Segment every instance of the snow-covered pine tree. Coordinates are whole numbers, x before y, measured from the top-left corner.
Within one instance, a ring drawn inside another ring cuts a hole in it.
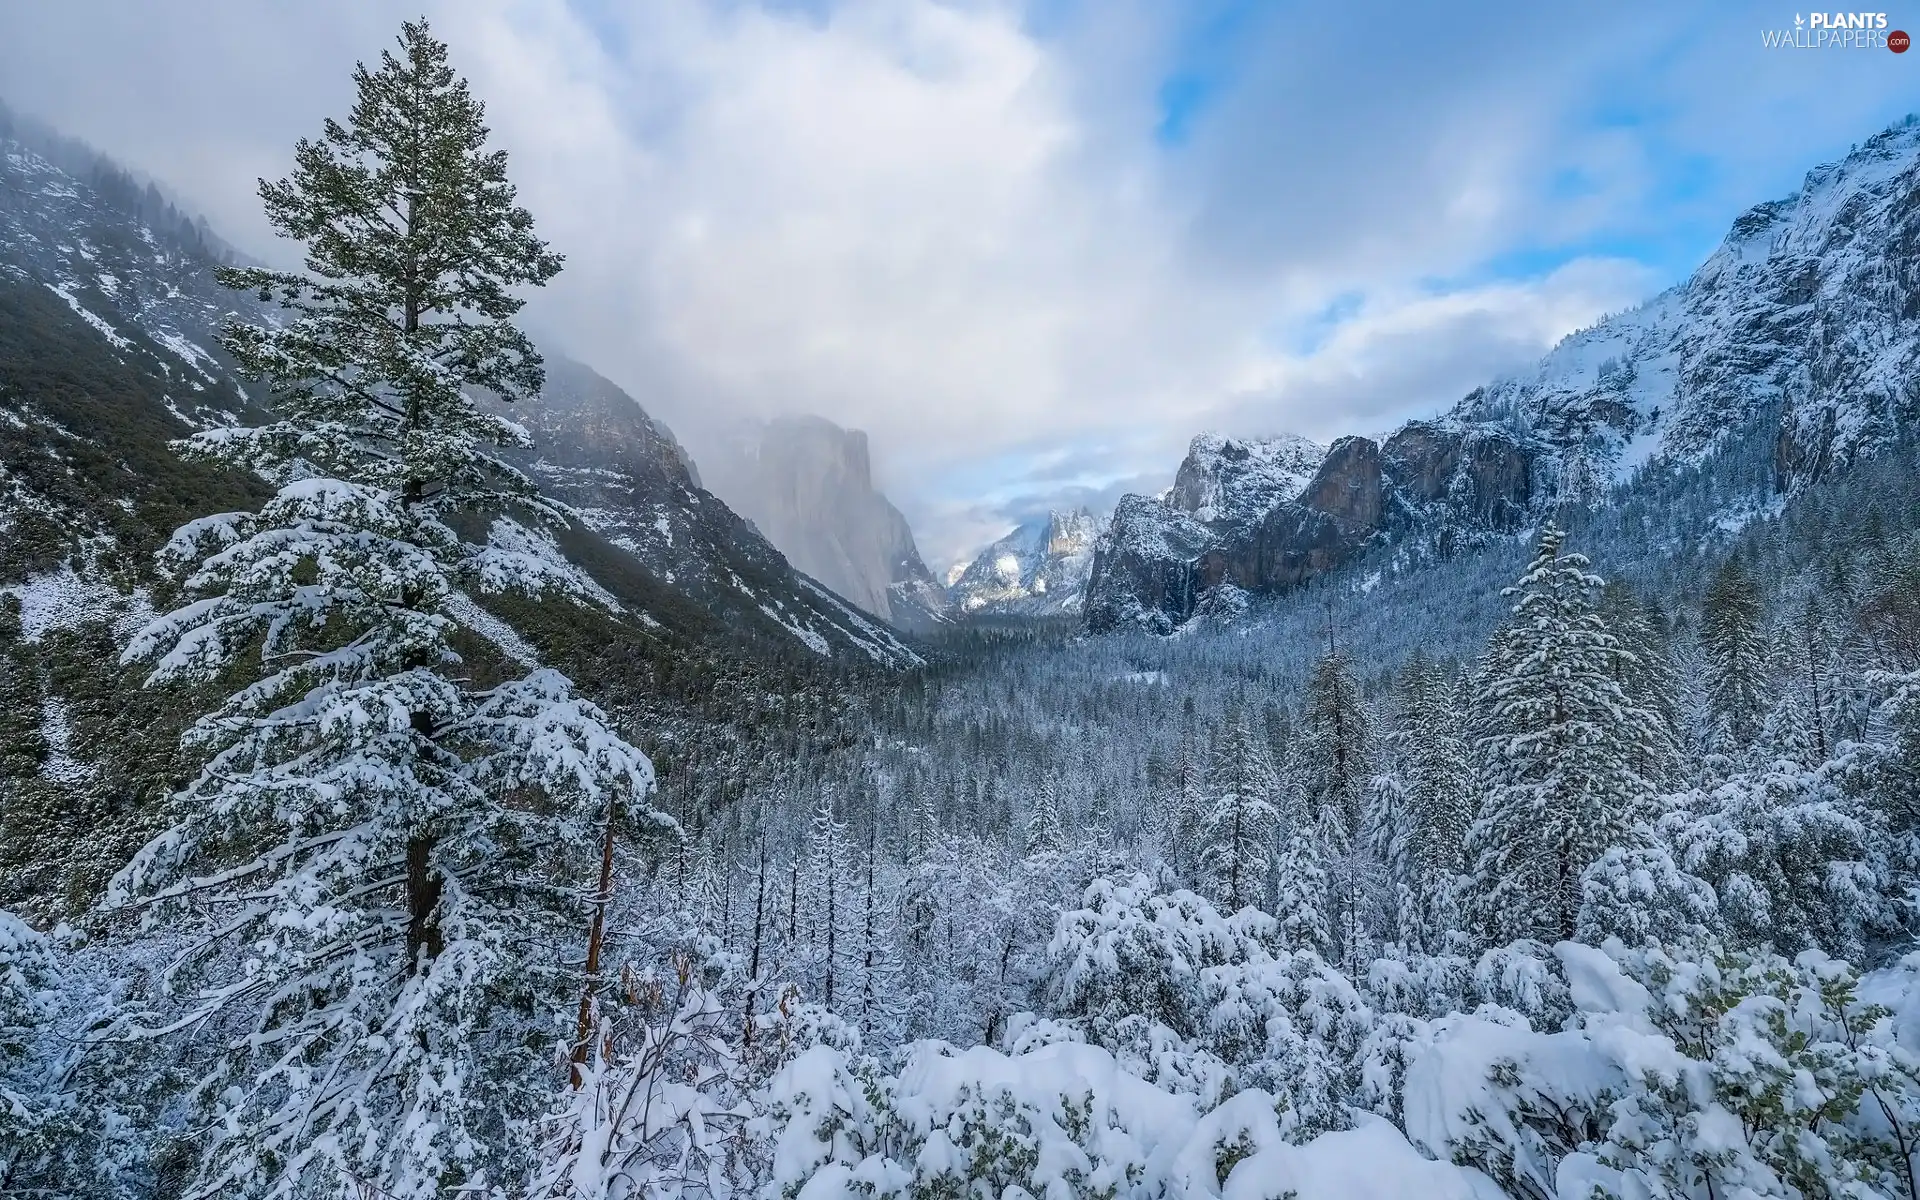
[[[155,662],[150,681],[207,680],[257,655],[261,676],[197,722],[185,739],[205,764],[174,800],[180,818],[114,878],[107,904],[194,932],[171,976],[181,1011],[153,1036],[198,1029],[227,1039],[190,1093],[206,1109],[198,1168],[184,1195],[287,1197],[362,1191],[407,1200],[499,1179],[522,1131],[552,1094],[551,1046],[569,1032],[582,978],[522,949],[584,942],[606,824],[672,828],[648,803],[652,765],[550,669],[479,691],[460,677],[447,604],[461,587],[556,590],[569,582],[533,557],[465,544],[441,518],[453,510],[543,509],[529,481],[493,451],[526,441],[523,431],[475,402],[469,388],[525,400],[542,385],[542,361],[509,319],[522,305],[512,289],[543,282],[559,270],[506,179],[504,154],[486,150],[482,110],[425,24],[409,24],[376,68],[358,67],[352,116],[297,147],[295,175],[260,187],[270,223],[307,247],[307,274],[236,268],[223,281],[281,302],[282,322],[229,327],[222,344],[270,387],[276,419],[263,427],[214,429],[188,439],[186,453],[255,470],[281,489],[260,511],[203,518],[181,528],[162,553],[187,601],[134,636],[126,660]]]
[[[1680,768],[1678,737],[1680,702],[1683,685],[1669,652],[1660,614],[1626,586],[1617,582],[1606,585],[1600,596],[1598,613],[1625,653],[1614,657],[1615,678],[1627,700],[1655,714],[1667,736],[1640,742],[1642,773],[1659,788],[1677,782]]]
[[[1309,682],[1293,763],[1296,782],[1306,802],[1306,819],[1313,827],[1322,866],[1326,873],[1327,919],[1334,946],[1333,960],[1350,972],[1364,966],[1366,906],[1365,897],[1370,870],[1361,838],[1375,753],[1372,722],[1345,653],[1333,646],[1316,665]]]
[[[1475,808],[1473,763],[1455,680],[1418,651],[1403,671],[1395,691],[1396,752],[1409,818],[1409,858],[1422,922],[1430,935],[1442,936],[1457,918],[1453,910],[1458,878],[1466,870],[1465,845]]]
[[[1328,960],[1334,956],[1334,946],[1328,914],[1329,904],[1327,879],[1319,829],[1303,820],[1293,822],[1283,838],[1275,867],[1277,890],[1275,911],[1285,943],[1292,949],[1311,949]]]
[[[1034,790],[1024,835],[1024,848],[1028,857],[1059,853],[1066,845],[1066,809],[1062,783],[1058,777],[1050,773],[1042,776]]]
[[[857,865],[845,824],[836,818],[830,798],[823,798],[815,811],[808,833],[806,873],[802,882],[803,931],[820,1003],[829,1009],[848,999],[842,986],[852,973],[851,964],[857,960],[858,925],[853,897]]]
[[[1422,903],[1424,877],[1414,856],[1417,829],[1406,785],[1400,775],[1390,771],[1377,774],[1369,784],[1365,842],[1368,855],[1380,868],[1376,876],[1361,883],[1374,937],[1388,944],[1419,950],[1438,938],[1428,927]]]
[[[102,1058],[106,1048],[95,1037],[106,1020],[86,1018],[88,1007],[67,970],[67,951],[58,938],[38,932],[12,913],[0,908],[0,1197],[60,1200],[120,1200],[142,1194],[137,1184],[143,1149],[134,1127],[105,1095],[86,1057]],[[76,1015],[90,1029],[74,1029]]]
[[[1342,824],[1349,832],[1360,830],[1364,817],[1367,787],[1373,773],[1373,727],[1345,652],[1332,650],[1317,663],[1309,681],[1294,762],[1309,804],[1316,809],[1329,804],[1336,806]]]
[[[1636,822],[1649,818],[1654,786],[1642,769],[1650,756],[1645,746],[1669,736],[1658,714],[1629,700],[1621,686],[1623,650],[1594,607],[1601,579],[1590,572],[1584,555],[1562,553],[1565,532],[1550,523],[1541,531],[1537,554],[1519,581],[1503,593],[1516,599],[1509,620],[1495,633],[1482,664],[1478,753],[1486,795],[1469,837],[1475,917],[1481,933],[1495,943],[1531,936],[1548,942],[1574,936],[1580,900],[1580,874],[1611,846],[1625,843]]]
[[[1162,794],[1158,799],[1151,823],[1159,855],[1176,877],[1188,882],[1196,879],[1200,844],[1200,824],[1206,812],[1205,793],[1205,757],[1199,745],[1193,704],[1190,696],[1185,699],[1178,738]]]
[[[891,1044],[898,1040],[903,1022],[899,1004],[905,976],[896,952],[899,932],[891,916],[898,910],[889,893],[894,891],[879,859],[877,837],[870,830],[861,863],[858,1026],[864,1043]]]
[[[1231,714],[1215,740],[1208,778],[1212,801],[1203,820],[1200,864],[1209,895],[1223,912],[1231,913],[1258,902],[1264,895],[1271,866],[1273,840],[1278,814],[1275,798],[1279,785],[1263,732],[1255,726],[1244,707]]]
[[[1770,656],[1764,626],[1764,609],[1759,587],[1737,558],[1731,558],[1713,575],[1702,605],[1700,637],[1705,656],[1707,701],[1722,753],[1741,752],[1753,743],[1770,706]]]

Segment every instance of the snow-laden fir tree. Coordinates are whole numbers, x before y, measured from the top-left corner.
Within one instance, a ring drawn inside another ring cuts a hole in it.
[[[1061,779],[1048,772],[1034,788],[1024,834],[1024,849],[1029,857],[1060,852],[1066,844],[1066,804]]]
[[[1202,824],[1201,870],[1207,884],[1206,891],[1222,911],[1232,913],[1263,899],[1271,866],[1273,841],[1278,815],[1276,800],[1279,784],[1263,732],[1257,728],[1244,707],[1232,714],[1216,737],[1208,777],[1211,802]]]
[[[1624,652],[1614,658],[1615,678],[1626,698],[1655,715],[1668,736],[1643,740],[1639,745],[1644,757],[1639,765],[1642,773],[1658,787],[1676,782],[1680,771],[1678,734],[1683,686],[1678,671],[1670,655],[1660,613],[1623,584],[1610,583],[1602,589],[1598,610],[1601,618]]]
[[[1759,587],[1736,558],[1730,558],[1715,574],[1706,593],[1701,614],[1700,638],[1707,668],[1706,691],[1713,732],[1723,750],[1736,751],[1753,743],[1770,705],[1770,655],[1764,624],[1765,614]]]
[[[1405,792],[1408,864],[1421,923],[1430,937],[1442,935],[1458,921],[1454,903],[1458,880],[1466,868],[1464,850],[1475,807],[1473,766],[1456,682],[1436,664],[1416,650],[1397,683],[1394,696],[1395,728],[1392,739],[1398,779]]]
[[[1319,660],[1309,681],[1293,762],[1294,779],[1306,801],[1306,819],[1313,827],[1327,888],[1326,915],[1333,938],[1333,960],[1352,971],[1365,959],[1367,895],[1374,878],[1362,838],[1375,752],[1373,725],[1346,655],[1335,647]]]
[[[1345,829],[1358,831],[1364,818],[1367,786],[1373,774],[1373,734],[1371,721],[1347,656],[1335,649],[1318,661],[1309,682],[1293,761],[1309,803],[1316,808],[1333,804]]]
[[[107,1020],[86,1018],[87,1005],[70,973],[60,938],[38,932],[14,914],[0,908],[0,1197],[119,1200],[137,1195],[143,1147],[130,1122],[117,1110],[99,1077],[109,1053],[121,1059],[113,1069],[125,1066],[125,1055],[99,1040]]]
[[[1284,943],[1292,950],[1309,949],[1329,960],[1335,955],[1329,915],[1328,882],[1320,828],[1306,808],[1303,798],[1293,789],[1275,864],[1276,896],[1274,911]]]
[[[185,442],[186,453],[255,470],[280,488],[260,511],[202,518],[178,530],[160,558],[178,577],[184,603],[135,635],[125,658],[153,663],[150,682],[210,680],[252,661],[259,675],[191,727],[185,743],[205,764],[172,801],[177,819],[113,880],[108,905],[190,935],[169,977],[179,1012],[153,1036],[194,1029],[225,1040],[193,1087],[200,1159],[185,1196],[333,1196],[352,1189],[405,1200],[506,1181],[518,1173],[519,1134],[558,1084],[551,1049],[569,1038],[584,981],[576,968],[599,867],[613,830],[673,825],[648,806],[651,764],[553,670],[476,689],[451,648],[449,602],[463,589],[565,590],[570,581],[534,557],[465,544],[444,519],[452,511],[542,510],[530,482],[495,453],[526,435],[474,399],[471,388],[524,400],[542,384],[542,361],[509,319],[521,305],[514,288],[544,282],[560,268],[515,200],[503,153],[487,150],[481,107],[424,24],[409,24],[376,68],[359,67],[351,118],[298,145],[293,177],[260,187],[270,223],[306,247],[306,273],[233,269],[223,279],[281,304],[279,321],[230,326],[222,344],[270,387],[275,419],[264,427],[212,429]]]
[[[829,1010],[848,999],[844,987],[857,960],[858,927],[854,885],[858,869],[855,851],[849,839],[847,826],[836,817],[830,798],[823,798],[816,808],[808,830],[806,870],[800,881],[802,890],[798,900],[802,913],[805,958],[813,987],[808,999],[816,999]]]
[[[1369,923],[1376,938],[1389,945],[1417,948],[1438,940],[1438,931],[1429,930],[1422,904],[1423,875],[1414,858],[1416,828],[1406,786],[1398,774],[1390,771],[1375,775],[1369,786],[1364,842],[1368,856],[1378,869],[1362,890],[1369,910]]]
[[[1480,668],[1478,757],[1485,798],[1469,837],[1476,920],[1484,937],[1499,943],[1530,936],[1549,941],[1573,937],[1581,898],[1580,875],[1611,846],[1625,844],[1636,823],[1650,818],[1654,786],[1643,766],[1655,756],[1647,748],[1670,737],[1657,712],[1635,703],[1621,688],[1625,651],[1595,609],[1602,582],[1581,554],[1562,554],[1565,533],[1551,523],[1542,530],[1535,557],[1518,583],[1503,593],[1515,599],[1510,618],[1494,636]]]
[[[1155,841],[1162,859],[1178,878],[1189,881],[1196,880],[1200,850],[1200,826],[1206,812],[1205,783],[1205,759],[1189,707],[1182,724],[1162,794],[1156,798],[1156,807],[1151,820]]]

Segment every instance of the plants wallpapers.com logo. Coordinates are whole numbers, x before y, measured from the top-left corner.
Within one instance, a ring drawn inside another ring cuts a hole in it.
[[[1902,30],[1890,28],[1887,14],[1883,12],[1816,12],[1809,14],[1795,13],[1793,26],[1762,30],[1763,45],[1768,48],[1828,50],[1833,49],[1885,49],[1897,54],[1906,52],[1912,44],[1909,35]]]

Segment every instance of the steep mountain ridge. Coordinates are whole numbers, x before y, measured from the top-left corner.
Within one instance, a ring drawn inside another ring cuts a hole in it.
[[[1686,280],[1642,305],[1564,338],[1532,371],[1471,392],[1451,412],[1459,420],[1511,420],[1551,446],[1564,467],[1559,491],[1583,499],[1649,461],[1697,461],[1727,437],[1777,407],[1782,410],[1775,466],[1783,488],[1891,446],[1920,414],[1913,373],[1920,358],[1920,118],[1910,117],[1859,145],[1842,160],[1812,169],[1795,195],[1755,206],[1735,220],[1718,249]]]
[[[1171,633],[1221,589],[1257,595],[1287,590],[1344,565],[1382,538],[1419,532],[1446,551],[1483,532],[1517,528],[1533,510],[1536,498],[1534,476],[1539,449],[1494,425],[1420,422],[1405,426],[1383,443],[1357,436],[1336,440],[1299,492],[1258,512],[1240,508],[1209,522],[1163,499],[1126,496],[1096,545],[1084,609],[1088,630],[1100,633],[1126,626]]]
[[[787,416],[742,427],[715,452],[705,453],[707,485],[756,526],[795,566],[867,612],[906,629],[924,630],[948,623],[945,596],[922,559],[906,518],[873,483],[867,435],[816,416]]]
[[[947,591],[956,613],[963,616],[1016,616],[1045,617],[1080,612],[1100,525],[1090,511],[1084,507],[1070,511],[1051,511],[1045,519],[1027,522],[985,548],[954,580]]]
[[[241,419],[250,401],[215,344],[214,333],[227,314],[253,301],[219,286],[211,274],[221,252],[201,227],[154,201],[111,163],[68,143],[61,166],[44,152],[48,134],[20,135],[10,123],[0,125],[0,280],[58,299],[73,320],[53,322],[42,304],[17,297],[0,316],[12,315],[19,360],[109,358],[145,383],[131,396],[122,380],[113,396],[80,396],[79,415],[109,401],[159,406],[132,426],[75,418],[57,431],[111,459],[127,459],[123,435],[137,433],[142,453],[166,463],[166,478],[195,479],[203,467],[180,463],[164,445],[168,437]],[[537,447],[526,464],[560,499],[578,507],[586,527],[563,538],[625,603],[635,627],[701,640],[730,639],[749,651],[897,667],[921,661],[897,636],[794,569],[761,535],[700,486],[676,439],[623,392],[581,365],[550,354],[550,385],[542,399],[513,413],[535,433]],[[72,398],[75,383],[57,379],[21,381],[0,397],[0,422],[35,433],[12,440],[0,467],[0,561],[16,561],[15,576],[45,566],[47,554],[8,549],[33,531],[44,542],[47,526],[88,531],[95,545],[85,568],[111,539],[114,511],[141,486],[129,478],[126,493],[91,497],[84,512],[30,481],[46,477],[45,456],[63,453],[49,436],[42,387]],[[138,559],[153,539],[149,531],[120,549]]]
[[[1697,464],[1758,424],[1772,422],[1771,488],[1784,491],[1876,454],[1912,435],[1920,410],[1920,121],[1910,117],[1858,146],[1844,160],[1814,169],[1796,195],[1754,207],[1737,219],[1720,247],[1685,281],[1633,309],[1566,337],[1530,371],[1476,389],[1439,419],[1408,422],[1383,441],[1357,437],[1338,439],[1296,493],[1275,485],[1271,458],[1234,450],[1230,439],[1197,438],[1173,490],[1160,500],[1128,496],[1099,540],[1084,610],[1093,632],[1133,626],[1165,633],[1183,624],[1222,586],[1256,595],[1280,593],[1341,568],[1378,546],[1406,541],[1442,554],[1529,525],[1557,506],[1604,504],[1647,469]]]

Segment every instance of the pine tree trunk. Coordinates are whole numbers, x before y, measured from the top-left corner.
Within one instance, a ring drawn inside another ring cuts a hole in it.
[[[415,835],[409,839],[407,846],[406,894],[408,914],[407,949],[409,962],[421,966],[423,950],[427,962],[438,957],[444,946],[436,912],[441,895],[442,882],[430,863],[436,839],[429,835]]]
[[[571,1058],[570,1085],[577,1090],[584,1081],[584,1068],[588,1060],[592,1033],[594,1001],[599,979],[606,913],[612,893],[615,835],[614,798],[609,794],[603,828],[602,858],[586,955],[584,984],[578,1012],[575,1042]]]
[[[753,1009],[760,972],[761,953],[766,894],[766,848],[763,840],[759,849],[754,918],[746,996],[744,1006],[742,1047],[751,1047]]]

